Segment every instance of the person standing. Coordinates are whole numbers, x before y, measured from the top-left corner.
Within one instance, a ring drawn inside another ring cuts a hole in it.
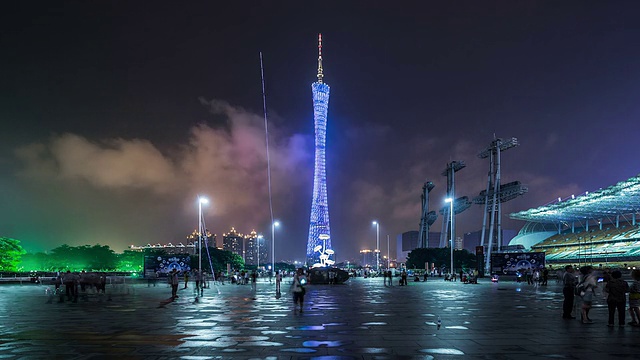
[[[619,327],[625,327],[625,317],[626,293],[629,292],[629,284],[621,278],[623,274],[618,270],[616,270],[611,273],[611,279],[606,286],[608,294],[607,301],[609,315],[608,318],[608,327],[614,327],[614,316],[617,309],[618,315]]]
[[[201,281],[201,272],[196,269],[195,268],[193,275],[194,275],[195,285],[195,291],[197,295],[200,291]]]
[[[640,269],[634,269],[631,274],[633,280],[634,280],[629,290],[629,311],[632,321],[627,324],[634,326],[640,326]]]
[[[179,279],[177,269],[174,268],[170,274],[169,275],[169,284],[171,285],[172,293],[172,299],[178,298],[177,292],[178,290],[179,283]]]
[[[576,279],[574,275],[574,269],[570,264],[565,267],[565,272],[563,278],[564,285],[563,288],[564,301],[563,302],[563,312],[562,319],[576,319],[571,314],[574,305],[575,295],[574,290],[575,292]]]
[[[297,305],[301,314],[303,311],[304,296],[306,292],[305,286],[307,281],[302,268],[299,268],[294,276],[292,284],[292,288],[294,307],[294,314],[297,310]]]
[[[542,271],[542,281],[541,285],[542,285],[546,286],[548,282],[549,270],[546,266],[545,266]]]
[[[184,274],[184,289],[187,289],[188,287],[188,283],[190,275],[190,273],[189,271],[185,271]]]
[[[582,300],[581,315],[581,320],[583,324],[590,324],[594,322],[588,317],[589,313],[592,306],[593,297],[595,293],[595,289],[597,286],[597,280],[593,273],[593,268],[590,266],[585,266],[580,269],[580,271],[582,274],[582,279],[579,286],[578,286],[581,292],[579,294]]]
[[[67,301],[71,301],[75,296],[75,290],[76,290],[75,286],[76,278],[74,274],[72,274],[70,270],[66,270],[68,271],[63,275],[62,280],[65,286],[65,292],[67,297]]]

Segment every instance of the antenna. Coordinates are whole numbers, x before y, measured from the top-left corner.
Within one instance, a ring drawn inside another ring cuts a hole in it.
[[[322,57],[322,37],[321,32],[318,36],[318,51],[319,55],[318,60],[318,72],[317,76],[318,80],[318,83],[322,84],[323,82],[323,78]]]

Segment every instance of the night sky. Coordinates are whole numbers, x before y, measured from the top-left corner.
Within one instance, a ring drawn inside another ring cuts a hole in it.
[[[379,220],[384,253],[388,233],[394,247],[397,234],[419,228],[421,186],[427,178],[437,185],[431,194],[431,208],[444,206],[446,178],[440,175],[449,160],[464,160],[468,167],[457,173],[456,196],[475,196],[486,187],[488,160],[476,157],[495,137],[516,137],[522,145],[503,153],[502,182],[521,180],[530,192],[503,206],[505,228],[519,230],[524,223],[507,219],[509,214],[610,185],[638,174],[638,144],[640,105],[640,2],[552,1],[508,1],[404,2],[395,6],[387,2],[240,2],[247,6],[207,3],[121,1],[45,2],[15,1],[0,10],[0,236],[17,238],[28,251],[48,250],[60,245],[107,244],[119,252],[131,244],[180,242],[197,227],[197,194],[207,195],[212,203],[204,209],[207,227],[219,236],[233,227],[246,234],[253,229],[270,237],[270,226],[259,54],[263,52],[269,122],[275,218],[283,224],[276,231],[278,259],[304,260],[311,201],[314,145],[311,85],[316,79],[318,32],[323,34],[324,81],[331,86],[328,120],[327,170],[332,239],[338,260],[359,259],[358,250],[375,247],[375,228],[370,221]],[[482,228],[482,208],[476,205],[457,217],[458,236]],[[430,230],[440,232],[441,216]]]

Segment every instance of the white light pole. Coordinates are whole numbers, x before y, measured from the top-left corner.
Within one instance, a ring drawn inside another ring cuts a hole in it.
[[[276,268],[275,261],[275,227],[277,227],[281,224],[277,221],[276,221],[272,223],[272,257],[271,255],[272,263],[272,270],[275,275]]]
[[[379,271],[379,227],[379,222],[375,221],[373,221],[372,224],[376,226],[376,248],[375,252],[376,258],[376,271],[380,272]]]
[[[454,236],[455,236],[453,228],[453,202],[454,204],[453,198],[446,198],[445,201],[446,203],[450,203],[450,229],[451,245],[450,243],[451,249],[451,275],[453,275],[454,257]]]
[[[207,204],[209,202],[207,198],[200,196],[198,197],[199,213],[199,218],[198,235],[199,259],[198,268],[199,276],[202,276],[201,262],[202,256],[202,241],[203,225],[202,206],[203,204]]]
[[[387,235],[388,254],[387,255],[387,269],[391,268],[390,267],[390,248],[389,243],[390,245],[389,239],[389,235]]]

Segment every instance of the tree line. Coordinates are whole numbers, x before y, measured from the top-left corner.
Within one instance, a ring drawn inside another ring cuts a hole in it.
[[[149,249],[143,252],[126,250],[122,253],[117,253],[107,245],[85,245],[77,246],[61,245],[47,252],[27,253],[22,247],[19,240],[4,237],[0,237],[0,272],[51,272],[64,270],[79,271],[84,270],[88,271],[123,272],[142,272],[144,265],[144,256],[169,256],[163,249]],[[233,253],[215,248],[210,247],[203,250],[202,268],[209,268],[209,264],[215,269],[226,269],[227,264],[231,264],[231,268],[238,269],[244,269],[244,261],[241,256]],[[190,255],[192,269],[198,267],[198,257]],[[208,263],[210,254],[211,264]]]

